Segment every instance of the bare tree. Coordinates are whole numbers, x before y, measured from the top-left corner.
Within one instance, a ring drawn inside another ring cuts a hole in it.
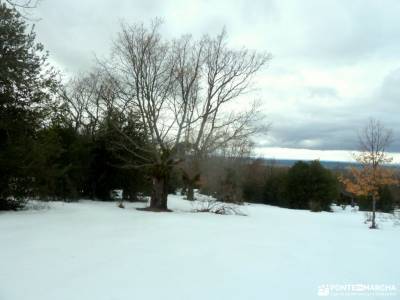
[[[220,201],[239,204],[243,202],[243,183],[245,179],[244,174],[245,166],[248,165],[251,160],[251,154],[253,143],[248,140],[242,141],[235,141],[228,144],[223,148],[219,149],[217,153],[208,157],[201,162],[200,167],[201,174],[200,183],[200,188],[203,193],[211,195]]]
[[[194,106],[190,111],[184,138],[184,144],[188,153],[185,159],[185,163],[182,168],[187,188],[187,199],[194,200],[193,189],[201,174],[200,164],[209,154],[228,150],[234,144],[246,142],[252,134],[266,130],[267,126],[260,126],[262,117],[260,113],[256,102],[249,102],[245,110],[236,112],[231,109],[237,100],[242,96],[251,90],[251,80],[261,67],[270,59],[270,55],[253,52],[246,49],[236,50],[230,50],[226,43],[227,35],[224,29],[216,38],[205,37],[194,46],[187,37],[181,41],[175,51],[180,70],[178,80],[180,99]],[[191,52],[190,49],[197,49]]]
[[[3,1],[14,9],[18,11],[21,16],[22,17],[28,20],[33,21],[37,21],[40,19],[34,18],[32,17],[31,13],[32,9],[36,8],[39,4],[41,0],[5,0]],[[0,4],[3,2],[0,0]]]
[[[118,96],[115,84],[110,77],[104,75],[98,70],[93,70],[91,73],[85,74],[72,79],[65,85],[60,87],[59,92],[59,108],[65,121],[77,132],[85,133],[93,137],[95,133],[99,128],[101,119],[108,118],[116,111],[127,114],[131,113],[123,107],[119,107],[116,100]]]
[[[386,151],[392,139],[392,131],[385,128],[378,120],[370,119],[368,123],[359,135],[359,153],[355,154],[354,156],[357,162],[361,165],[361,169],[356,168],[352,168],[350,178],[342,178],[341,180],[348,191],[356,195],[361,195],[371,197],[372,201],[372,209],[371,228],[375,229],[376,227],[375,217],[376,213],[376,202],[379,198],[379,188],[383,186],[397,183],[393,175],[393,171],[384,166],[392,161],[392,157],[388,156]]]
[[[26,0],[22,1],[14,0],[5,0],[8,4],[14,7],[22,8],[25,9],[36,8],[40,0]]]
[[[27,8],[33,8],[37,7],[38,4],[40,0],[26,0],[22,1],[14,0],[5,0],[7,3],[14,7]]]
[[[153,193],[150,205],[152,209],[167,210],[167,183],[170,172],[178,163],[185,159],[196,160],[235,140],[242,140],[258,130],[254,123],[257,113],[255,105],[251,105],[249,110],[235,112],[232,108],[235,101],[250,90],[251,80],[257,72],[271,58],[267,54],[250,51],[246,49],[234,50],[227,47],[225,30],[215,38],[206,36],[197,41],[188,35],[173,41],[164,41],[159,32],[160,22],[156,21],[148,28],[142,25],[122,25],[122,30],[114,44],[113,59],[107,63],[102,64],[104,70],[118,85],[120,102],[127,107],[133,107],[138,111],[148,139],[147,160],[153,179]],[[134,147],[127,140],[126,148]]]

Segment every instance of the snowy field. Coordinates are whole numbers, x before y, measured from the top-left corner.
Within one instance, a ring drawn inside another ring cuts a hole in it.
[[[0,213],[0,300],[51,300],[188,299],[208,300],[213,299],[320,299],[317,293],[321,285],[370,284],[385,284],[396,285],[398,291],[390,295],[381,296],[374,294],[365,297],[369,299],[400,299],[400,226],[393,226],[392,221],[380,222],[381,230],[371,230],[363,223],[364,214],[359,212],[339,211],[332,213],[315,213],[258,205],[247,205],[242,209],[248,216],[225,216],[206,213],[193,213],[191,204],[177,196],[170,196],[169,207],[175,211],[171,213],[157,213],[138,211],[134,209],[146,204],[127,204],[125,209],[117,208],[115,203],[82,201],[78,203],[50,203],[47,209]],[[322,298],[342,299],[362,299],[362,296],[335,296]]]

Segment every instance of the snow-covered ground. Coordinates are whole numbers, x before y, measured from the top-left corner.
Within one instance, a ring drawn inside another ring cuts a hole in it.
[[[315,213],[258,205],[247,205],[242,209],[248,216],[225,216],[208,213],[191,213],[191,204],[177,196],[170,196],[169,203],[172,213],[158,213],[139,211],[133,209],[145,204],[126,204],[126,209],[120,209],[113,203],[82,201],[78,203],[50,203],[47,209],[0,213],[0,300],[52,300],[185,299],[274,299],[319,299],[318,288],[324,285],[373,284],[396,285],[396,290],[389,298],[400,299],[400,226],[393,226],[391,221],[382,222],[380,230],[371,230],[363,223],[364,213],[338,210],[334,213]],[[367,299],[384,298],[374,293]],[[343,296],[346,300],[359,297]],[[342,296],[330,297],[339,300]]]

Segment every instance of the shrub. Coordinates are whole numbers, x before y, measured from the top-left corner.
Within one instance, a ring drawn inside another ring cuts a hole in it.
[[[337,180],[333,173],[326,169],[317,161],[312,161],[311,163],[307,163],[299,161],[291,168],[288,173],[286,189],[290,208],[299,209],[310,209],[314,211],[330,211],[330,204],[337,199],[339,195],[339,185]]]
[[[12,198],[0,198],[0,211],[5,210],[17,210],[21,209],[25,207],[26,201],[22,199]]]
[[[309,203],[309,207],[312,212],[318,212],[322,211],[321,203],[317,201],[310,201]]]
[[[287,177],[287,173],[283,172],[281,173],[275,174],[271,176],[266,180],[264,188],[263,199],[263,203],[266,204],[289,208],[289,205],[286,194]]]

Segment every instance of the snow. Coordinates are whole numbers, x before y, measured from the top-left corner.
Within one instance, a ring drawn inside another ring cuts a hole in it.
[[[291,210],[262,205],[245,205],[242,209],[246,216],[193,213],[191,203],[171,194],[168,206],[175,211],[171,213],[158,213],[139,211],[134,207],[144,207],[145,203],[125,204],[127,209],[120,209],[113,203],[82,201],[75,203],[52,202],[35,210],[0,213],[0,300],[56,300],[183,299],[321,299],[317,294],[319,286],[326,284],[397,284],[397,293],[392,299],[400,298],[400,269],[397,263],[400,251],[400,226],[394,226],[390,220],[381,223],[381,230],[371,230],[363,223],[364,214],[356,211],[335,209],[335,213],[312,213],[307,211]],[[382,298],[373,295],[367,299]],[[361,298],[345,296],[346,299]]]

